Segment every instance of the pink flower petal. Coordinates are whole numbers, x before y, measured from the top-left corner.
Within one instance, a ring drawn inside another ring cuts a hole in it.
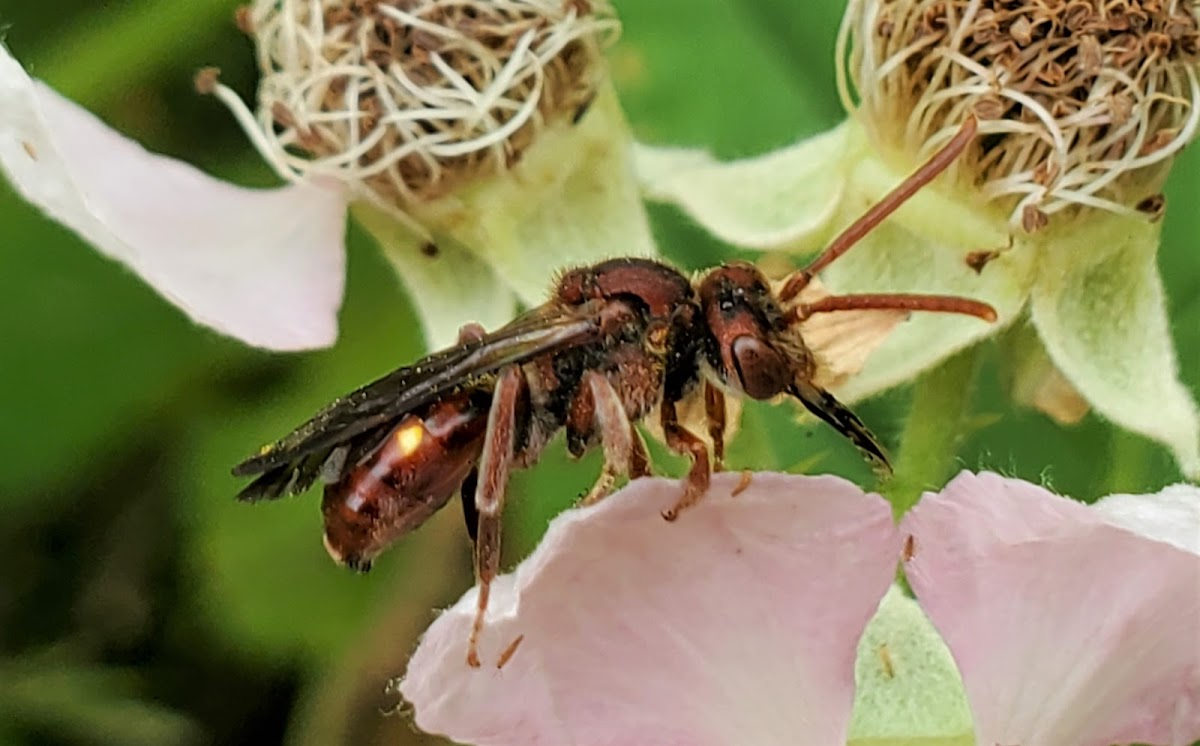
[[[282,351],[330,345],[337,335],[336,314],[343,294],[345,201],[338,189],[306,183],[273,190],[249,190],[220,182],[179,161],[152,154],[105,126],[95,117],[29,77],[0,44],[0,165],[16,189],[28,200],[87,240],[104,254],[123,263],[198,322],[253,345]]]
[[[473,671],[463,661],[476,595],[474,589],[433,623],[411,661],[400,691],[414,705],[417,726],[467,743],[677,746],[844,744],[853,697],[856,643],[893,577],[899,542],[887,503],[836,477],[803,477],[759,473],[741,495],[730,497],[740,475],[718,474],[703,501],[671,524],[659,515],[679,497],[680,483],[661,479],[639,480],[592,508],[571,510],[555,519],[535,553],[498,584],[481,650],[485,666]],[[504,669],[494,665],[503,650],[521,634],[525,638]]]
[[[923,607],[947,643],[959,666],[974,716],[978,744],[1034,746],[1108,746],[1115,743],[1189,744],[1200,737],[1200,556],[1112,525],[1100,512],[1027,483],[990,474],[961,474],[940,494],[926,496],[901,525],[913,538],[907,575]]]

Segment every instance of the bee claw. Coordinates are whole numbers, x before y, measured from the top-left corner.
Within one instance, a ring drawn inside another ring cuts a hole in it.
[[[750,487],[752,480],[752,472],[749,470],[742,470],[740,479],[738,483],[731,492],[731,497],[736,497]]]

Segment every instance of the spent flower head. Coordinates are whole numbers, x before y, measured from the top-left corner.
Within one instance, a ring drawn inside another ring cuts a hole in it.
[[[1161,212],[1162,200],[1156,199],[1174,155],[1193,138],[1200,115],[1196,66],[1200,59],[1200,35],[1193,2],[1150,0],[1072,0],[1065,2],[986,0],[910,0],[882,3],[854,0],[845,16],[838,40],[845,66],[839,68],[839,86],[846,109],[857,112],[875,146],[903,152],[920,152],[951,136],[966,114],[972,113],[981,121],[982,144],[956,165],[957,180],[1010,211],[1012,221],[1030,232],[1044,226],[1053,214],[1088,207],[1125,214]],[[860,99],[855,104],[850,83]]]
[[[1013,376],[1015,397],[1065,421],[1079,418],[1089,405],[1102,416],[1171,447],[1185,475],[1200,478],[1200,420],[1191,393],[1181,384],[1156,261],[1165,201],[1160,191],[1175,156],[1195,135],[1200,117],[1200,33],[1194,0],[851,0],[844,16],[835,63],[848,120],[835,129],[770,154],[722,164],[702,152],[640,147],[639,176],[649,197],[674,203],[723,240],[761,250],[812,252],[945,144],[973,114],[981,134],[951,169],[823,273],[833,292],[913,292],[953,294],[986,301],[998,311],[1001,323],[984,327],[953,318],[920,316],[900,326],[836,393],[849,401],[913,379],[954,353],[1020,320],[1037,333],[1005,335],[1006,359],[1029,361]]]
[[[446,195],[465,182],[495,174],[518,162],[543,128],[580,117],[604,82],[602,48],[615,37],[620,27],[607,2],[562,2],[558,0],[457,0],[323,0],[319,2],[257,1],[240,12],[239,24],[255,41],[261,74],[256,111],[252,113],[230,89],[218,85],[214,91],[230,106],[270,163],[287,179],[332,175],[379,204],[390,205],[426,201]]]
[[[616,255],[651,255],[656,252],[634,182],[628,132],[601,54],[620,29],[607,0],[258,0],[237,14],[239,26],[255,39],[261,77],[255,108],[245,105],[208,67],[197,77],[197,87],[227,103],[266,161],[290,185],[277,190],[238,190],[183,165],[145,152],[27,75],[6,51],[0,48],[0,165],[22,195],[132,269],[198,322],[260,347],[301,350],[333,343],[344,275],[343,225],[347,207],[379,242],[412,295],[429,341],[447,345],[467,320],[494,327],[510,318],[518,303],[540,303],[555,268]],[[139,174],[114,184],[115,173]]]

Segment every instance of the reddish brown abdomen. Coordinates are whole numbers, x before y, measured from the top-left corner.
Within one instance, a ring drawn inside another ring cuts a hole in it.
[[[461,393],[431,404],[423,414],[410,414],[388,435],[379,448],[337,483],[326,486],[322,507],[325,523],[325,546],[334,559],[355,569],[366,570],[372,558],[401,536],[420,525],[449,500],[478,460],[486,429],[488,397],[485,391]]]

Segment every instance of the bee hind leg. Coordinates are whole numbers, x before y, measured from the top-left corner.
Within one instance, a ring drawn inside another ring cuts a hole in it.
[[[713,471],[723,471],[724,467],[725,447],[726,409],[725,396],[721,389],[706,381],[704,385],[706,420],[713,450]]]
[[[507,486],[514,456],[517,410],[525,385],[517,366],[508,366],[498,376],[491,405],[483,450],[479,464],[474,506],[477,513],[477,529],[475,533],[474,560],[476,577],[479,587],[476,613],[468,641],[467,662],[471,667],[479,668],[478,642],[485,623],[491,584],[498,572],[501,555],[501,519]]]

